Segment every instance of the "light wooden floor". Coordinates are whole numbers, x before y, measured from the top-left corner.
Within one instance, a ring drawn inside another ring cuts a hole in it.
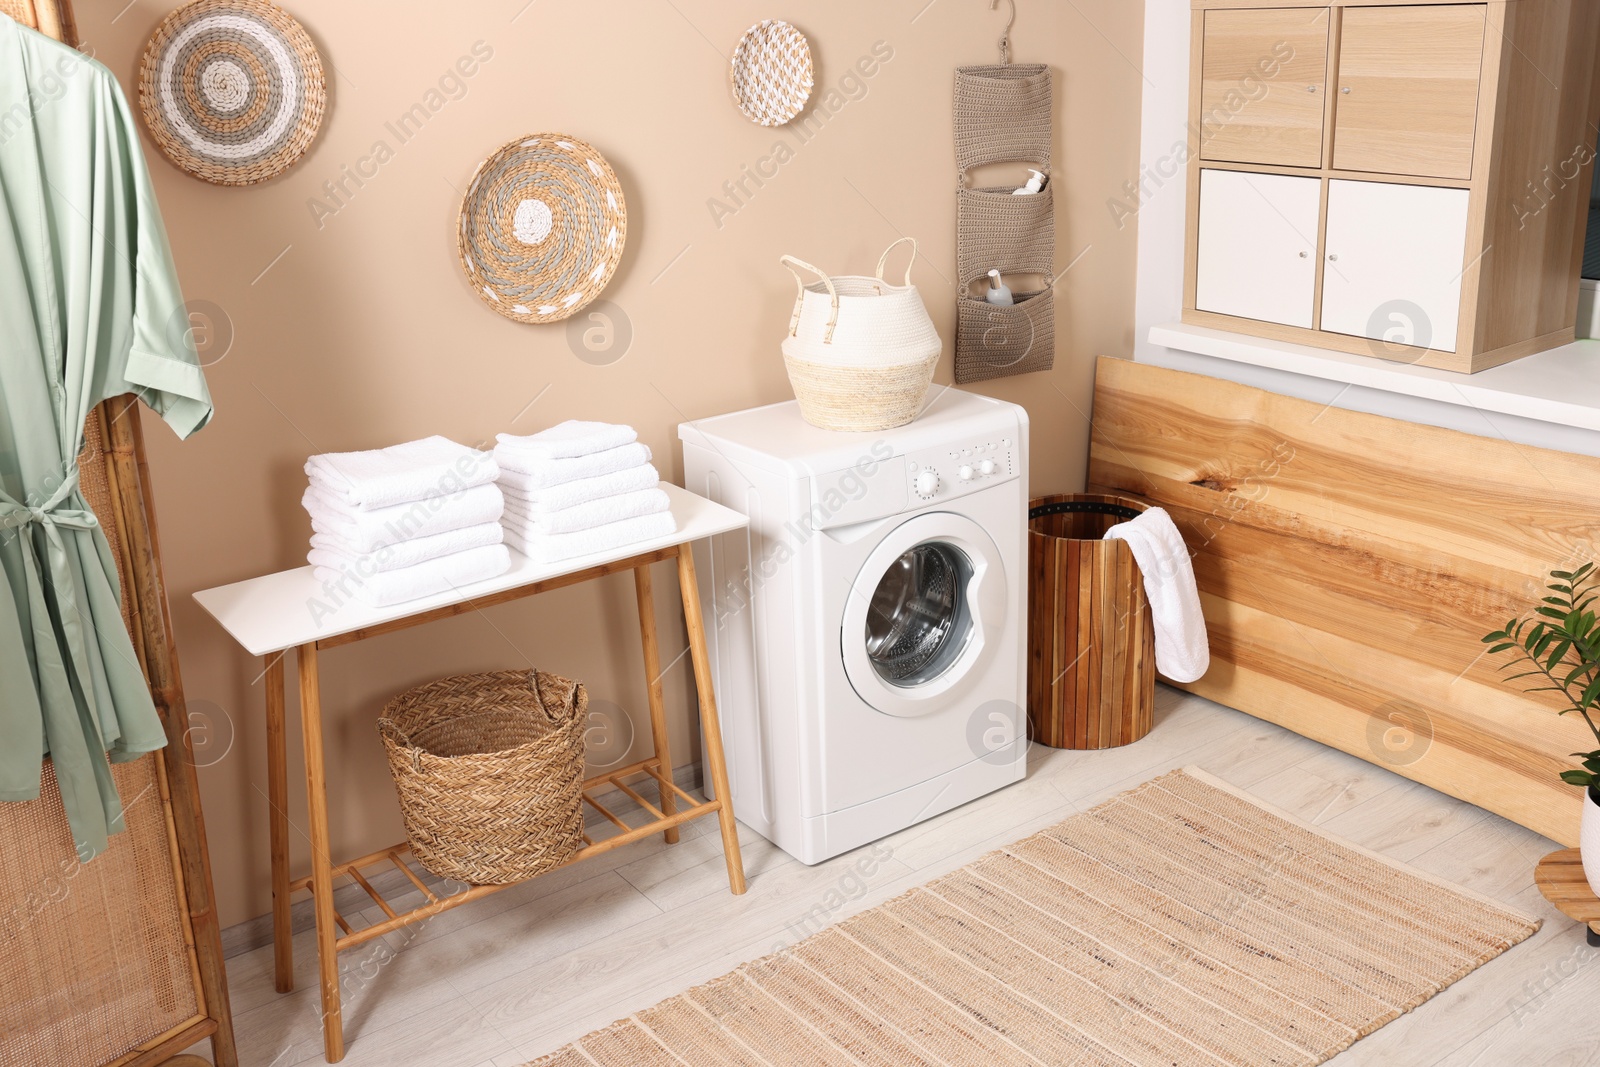
[[[345,1013],[349,1067],[514,1067],[565,1042],[773,950],[809,914],[842,919],[1172,768],[1193,764],[1344,837],[1545,918],[1541,932],[1332,1061],[1338,1067],[1368,1064],[1394,1067],[1600,1064],[1600,951],[1587,948],[1581,929],[1545,904],[1532,883],[1532,869],[1553,843],[1525,829],[1351,757],[1226,708],[1163,687],[1154,732],[1135,746],[1096,754],[1034,748],[1027,780],[887,839],[892,855],[863,886],[848,876],[855,853],[807,869],[752,833],[741,833],[751,888],[742,899],[729,896],[713,820],[699,820],[675,847],[654,838],[480,901],[341,957],[348,988]],[[315,964],[310,933],[296,936],[296,992],[285,996],[273,991],[271,948],[251,950],[227,961],[242,1065],[256,1067],[322,1063]]]

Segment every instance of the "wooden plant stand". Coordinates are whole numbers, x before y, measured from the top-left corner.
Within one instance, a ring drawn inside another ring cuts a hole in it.
[[[1578,849],[1568,848],[1549,854],[1537,865],[1534,881],[1548,901],[1569,917],[1586,925],[1588,945],[1600,948],[1600,898],[1594,894],[1587,881]]]
[[[293,893],[309,891],[314,904],[326,1059],[335,1063],[345,1055],[337,953],[509,887],[480,884],[443,897],[428,888],[402,859],[410,846],[404,842],[349,861],[335,862],[331,855],[319,675],[319,652],[625,571],[633,572],[648,692],[653,754],[648,758],[586,780],[583,799],[615,827],[616,833],[597,839],[588,835],[569,865],[659,833],[674,844],[682,824],[714,813],[718,818],[731,892],[742,895],[746,888],[723,751],[691,542],[745,527],[745,517],[676,487],[663,486],[671,498],[678,531],[667,537],[560,564],[539,565],[515,553],[510,573],[457,591],[383,609],[349,602],[319,621],[306,607],[322,590],[306,567],[195,594],[197,599],[241,645],[264,661],[276,989],[283,994],[294,990],[290,903]],[[716,799],[701,802],[672,783],[650,565],[675,559],[699,706],[708,777]],[[307,782],[311,872],[298,880],[290,877],[284,658],[291,647],[296,654]],[[400,913],[373,887],[364,870],[392,863],[423,896],[423,904]],[[368,893],[385,918],[358,929],[334,907],[334,882],[345,877]],[[593,794],[617,789],[648,815],[648,820],[631,826]],[[649,782],[659,801],[655,805],[633,786]]]

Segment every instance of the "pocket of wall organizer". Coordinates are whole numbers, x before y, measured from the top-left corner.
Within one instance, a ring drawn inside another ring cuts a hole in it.
[[[957,166],[964,173],[974,167],[999,162],[1032,162],[1047,170],[1051,159],[1052,131],[1052,86],[1050,69],[1044,64],[961,67],[956,70],[954,123]]]
[[[1054,273],[1055,235],[1052,180],[1039,194],[1014,196],[1010,188],[961,190],[958,195],[958,276],[964,286],[981,277],[993,268],[1005,274],[1039,273],[1049,279]]]
[[[980,379],[1047,369],[1054,364],[1054,294],[1052,289],[1017,294],[1015,305],[994,305],[965,296],[958,297],[958,322],[956,346],[956,373],[958,383]]]

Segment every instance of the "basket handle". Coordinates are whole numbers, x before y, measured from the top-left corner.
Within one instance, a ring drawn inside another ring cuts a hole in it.
[[[839,297],[830,277],[818,268],[795,257],[785,254],[779,261],[795,276],[797,284],[797,297],[791,318],[789,336],[796,337],[806,288],[806,284],[797,268],[809,271],[821,278],[831,298],[831,314],[823,340],[824,344],[831,344],[839,316],[840,304]]]
[[[421,774],[420,759],[421,750],[410,742],[409,738],[402,728],[392,719],[383,716],[376,721],[376,728],[382,738],[390,741],[410,754],[414,769]]]
[[[546,722],[554,726],[564,725],[575,718],[579,695],[582,689],[582,683],[575,684],[567,695],[559,712],[553,714],[547,706],[539,682],[537,669],[530,668],[528,674],[529,684],[533,691],[538,712]]]
[[[877,267],[876,275],[878,280],[887,282],[884,276],[885,266],[890,255],[897,246],[909,241],[912,249],[910,259],[907,264],[903,286],[911,286],[911,272],[919,251],[919,245],[916,239],[908,236],[899,239],[889,245],[880,258]]]

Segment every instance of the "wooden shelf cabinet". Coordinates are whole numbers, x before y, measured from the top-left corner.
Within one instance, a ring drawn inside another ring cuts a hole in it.
[[[1572,341],[1600,99],[1596,54],[1600,49],[1600,3],[1593,0],[1409,0],[1194,0],[1185,322],[1455,371],[1478,371]]]

